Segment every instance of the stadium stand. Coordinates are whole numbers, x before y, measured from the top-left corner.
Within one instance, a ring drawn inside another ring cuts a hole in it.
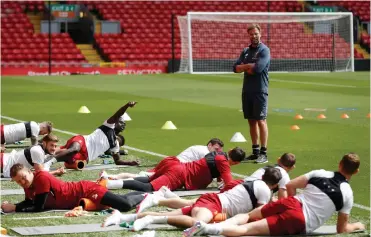
[[[36,12],[44,10],[44,1],[13,2],[2,2],[1,5],[2,12],[1,17],[1,49],[2,67],[14,67],[47,66],[49,57],[49,38],[48,34],[39,34],[35,33],[33,25],[25,12]],[[84,57],[74,43],[71,37],[66,33],[59,34],[52,34],[52,64],[62,66],[78,66],[86,61]]]
[[[229,1],[222,2],[216,1],[156,1],[152,2],[144,1],[67,1],[72,4],[84,4],[102,20],[116,20],[120,22],[123,34],[95,34],[95,46],[105,60],[112,62],[125,62],[129,65],[139,66],[146,65],[167,65],[172,56],[171,27],[171,14],[177,15],[185,15],[189,11],[201,11],[220,12],[235,11],[262,12],[266,11],[277,12],[299,12],[304,10],[304,2],[292,1],[259,2]],[[48,58],[48,36],[37,33],[25,12],[42,12],[45,7],[43,1],[1,2],[2,15],[1,19],[2,67],[13,66],[46,65]],[[332,36],[317,36],[313,34],[309,38],[307,30],[303,24],[294,23],[281,26],[277,23],[270,33],[272,39],[269,45],[272,53],[272,58],[301,58],[304,54],[309,58],[327,58],[331,57]],[[55,65],[64,66],[75,66],[88,62],[68,33],[52,34],[52,60]],[[216,58],[235,58],[236,54],[231,55],[215,51],[205,52],[206,48],[201,45],[208,40],[206,35],[201,32],[217,33],[222,25],[204,24],[194,31],[197,36],[193,46],[196,50],[193,58]],[[320,1],[319,5],[339,5],[351,11],[363,21],[369,21],[369,10],[370,2],[360,2],[334,1],[324,2]],[[235,40],[231,43],[221,39],[216,46],[222,52],[225,47],[235,47],[237,54],[244,45],[244,41]],[[177,20],[175,20],[175,50],[174,54],[176,59],[181,58],[181,47],[180,34]],[[335,35],[336,43],[344,48],[336,51],[336,57],[342,57],[348,53],[348,44],[340,36]],[[370,36],[364,31],[360,38],[360,47],[370,48]],[[279,35],[283,33],[290,33],[295,34],[294,44],[281,44],[285,41]],[[241,38],[241,31],[244,26],[240,28],[230,27],[228,38]],[[355,47],[354,58],[366,58],[363,53]],[[300,42],[299,38],[305,38],[304,44]],[[267,36],[263,34],[263,41],[267,41]],[[221,27],[228,27],[227,23]],[[266,27],[263,25],[263,32]]]

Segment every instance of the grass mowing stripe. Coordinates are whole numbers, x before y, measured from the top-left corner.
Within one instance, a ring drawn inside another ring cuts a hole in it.
[[[168,157],[165,155],[149,151],[136,148],[128,146],[125,145],[124,148],[135,151],[140,152],[151,155],[163,158],[164,157]],[[369,207],[355,203],[354,202],[354,206],[361,209],[369,211],[371,211],[370,207]],[[72,135],[76,135],[78,134],[67,131],[54,128],[52,129],[61,133]],[[2,118],[12,121],[19,122],[24,122],[24,121],[13,118],[6,116],[1,115],[1,119]],[[243,174],[232,173],[234,176],[243,178],[247,176],[241,175]]]
[[[300,81],[294,81],[274,79],[270,79],[270,81],[278,82],[291,83],[301,84],[312,85],[324,86],[333,87],[351,88],[356,88],[356,86],[350,85],[343,85],[335,84],[319,83],[312,82]]]
[[[352,85],[344,85],[338,84],[320,83],[314,82],[302,81],[284,80],[271,78],[269,79],[270,81],[279,82],[300,84],[313,85],[323,86],[332,87],[350,88],[357,88],[356,86]],[[218,75],[217,76],[222,77],[235,78],[239,78],[233,75]]]

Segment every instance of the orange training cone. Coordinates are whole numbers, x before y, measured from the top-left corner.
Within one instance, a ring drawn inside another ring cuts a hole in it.
[[[341,118],[346,119],[350,118],[349,117],[348,115],[344,113],[344,114],[341,115]]]
[[[319,119],[326,119],[326,116],[324,114],[320,114],[316,117]]]
[[[371,118],[371,113],[368,113],[367,118]]]
[[[294,118],[298,120],[302,120],[303,118],[304,117],[300,114],[297,114]]]
[[[300,129],[299,126],[295,125],[292,125],[291,128],[291,130],[299,130]]]

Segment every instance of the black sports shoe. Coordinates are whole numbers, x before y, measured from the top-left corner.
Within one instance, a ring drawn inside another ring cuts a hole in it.
[[[256,158],[255,163],[261,164],[269,162],[268,161],[267,155],[263,154],[259,154],[257,160]]]
[[[243,159],[242,162],[246,162],[253,161],[258,159],[258,155],[254,154],[252,154],[248,156]]]

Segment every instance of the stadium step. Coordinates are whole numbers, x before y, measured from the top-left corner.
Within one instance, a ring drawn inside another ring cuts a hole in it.
[[[33,24],[34,32],[35,33],[37,34],[40,33],[41,23],[40,25],[42,17],[42,13],[38,12],[38,13],[34,14],[36,13],[27,13],[27,16],[32,24]]]
[[[370,57],[369,53],[363,48],[358,44],[354,44],[354,47],[358,53],[362,54],[363,58],[365,59],[369,59]]]
[[[81,52],[89,63],[94,63],[104,61],[100,56],[98,52],[94,49],[92,45],[88,44],[77,44],[77,48],[79,48]]]
[[[90,11],[91,16],[92,16],[95,23],[95,29],[94,33],[97,34],[101,34],[101,22],[97,15],[95,13],[91,12]]]

